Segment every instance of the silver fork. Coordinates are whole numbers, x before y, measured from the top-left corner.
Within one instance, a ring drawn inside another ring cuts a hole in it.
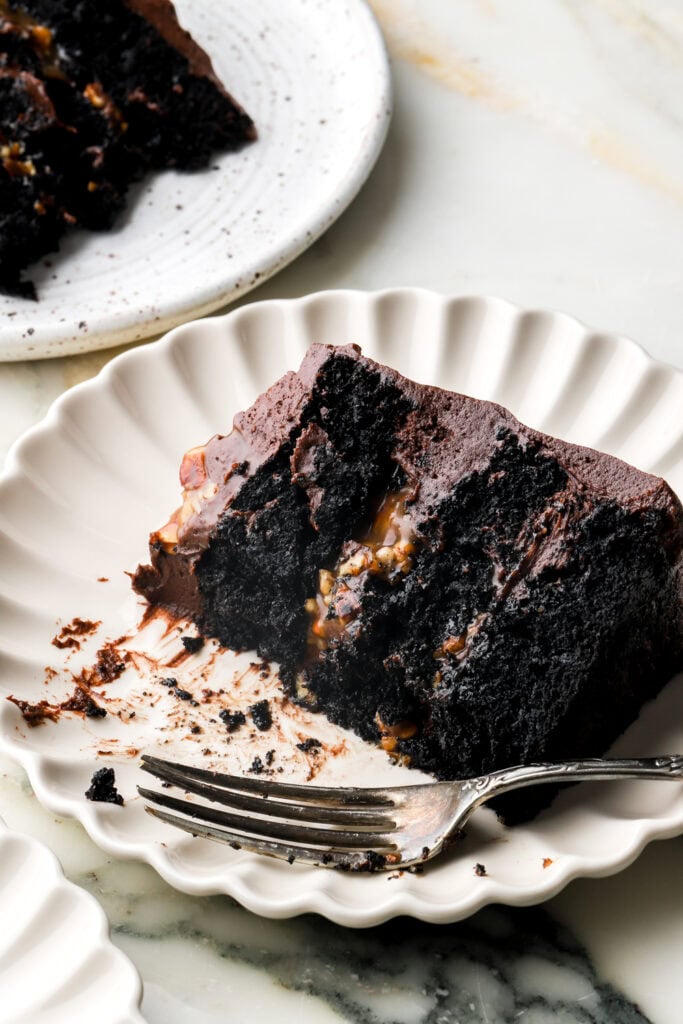
[[[474,810],[491,799],[520,788],[538,784],[620,779],[669,780],[683,779],[683,754],[643,759],[593,759],[520,766],[465,780],[383,788],[326,788],[227,775],[144,755],[142,768],[163,782],[227,808],[227,811],[138,786],[139,795],[156,805],[144,808],[158,818],[194,835],[224,842],[230,846],[283,859],[348,870],[389,870],[423,863],[438,855],[463,827]]]

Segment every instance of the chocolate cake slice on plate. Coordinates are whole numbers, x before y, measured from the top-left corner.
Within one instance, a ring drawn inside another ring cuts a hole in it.
[[[187,453],[180,469],[184,503],[151,539],[151,565],[138,568],[133,586],[151,602],[194,620],[203,634],[235,649],[256,648],[261,656],[279,661],[285,690],[294,698],[439,779],[464,777],[515,764],[602,754],[683,663],[683,508],[666,483],[605,454],[566,443],[525,427],[501,406],[417,384],[363,356],[357,347],[313,345],[298,372],[287,374],[234,420],[233,431]],[[544,786],[505,799],[509,821],[531,815],[551,797]]]
[[[75,0],[0,0],[0,291],[31,296],[34,286],[21,278],[24,267],[58,246],[60,238],[72,225],[102,230],[111,227],[124,202],[129,185],[151,169],[175,167],[186,171],[206,167],[215,152],[235,149],[256,137],[253,123],[217,79],[209,57],[179,24],[171,0]]]

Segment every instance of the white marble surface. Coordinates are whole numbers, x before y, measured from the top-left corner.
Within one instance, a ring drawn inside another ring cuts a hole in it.
[[[497,0],[373,0],[395,61],[396,113],[386,148],[370,181],[349,211],[308,253],[246,299],[300,295],[320,288],[421,285],[443,291],[499,294],[524,305],[561,308],[600,328],[629,334],[659,358],[683,367],[683,4],[640,0],[518,0],[514,5]],[[9,824],[44,839],[60,857],[69,875],[99,897],[115,929],[114,938],[138,965],[145,982],[144,1013],[151,1024],[211,1024],[259,1020],[363,1021],[506,1024],[513,1021],[680,1024],[683,1001],[683,839],[653,844],[630,869],[611,879],[575,882],[543,911],[489,912],[463,925],[433,929],[405,922],[355,934],[317,921],[264,922],[220,899],[198,900],[173,893],[145,867],[111,863],[73,823],[57,822],[37,805],[16,768],[1,762],[0,812]],[[0,456],[64,389],[94,374],[114,353],[100,353],[70,359],[0,366]],[[556,928],[553,920],[566,923],[591,958]]]

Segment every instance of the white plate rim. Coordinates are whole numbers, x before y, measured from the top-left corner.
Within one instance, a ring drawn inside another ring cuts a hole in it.
[[[285,918],[314,911],[337,923],[354,927],[370,927],[398,916],[410,916],[433,923],[449,923],[465,918],[492,902],[521,907],[540,903],[559,893],[574,877],[604,877],[628,867],[651,840],[671,838],[683,832],[683,814],[675,813],[633,823],[629,841],[610,857],[570,854],[551,872],[545,872],[537,885],[523,890],[489,878],[478,888],[473,887],[470,898],[454,903],[444,899],[438,906],[411,893],[394,890],[384,899],[362,908],[340,902],[322,887],[313,887],[307,895],[291,896],[285,892],[277,898],[264,897],[245,886],[239,874],[216,873],[198,878],[176,868],[162,846],[154,842],[129,844],[113,841],[100,826],[96,806],[61,799],[50,787],[50,758],[13,743],[11,738],[0,732],[0,748],[22,765],[40,802],[51,811],[65,817],[77,817],[95,843],[106,852],[124,859],[142,859],[151,865],[174,888],[192,895],[228,894],[254,913],[273,918]],[[505,311],[513,315],[550,317],[580,333],[584,340],[598,335],[617,352],[629,353],[643,369],[657,366],[670,378],[683,382],[683,371],[653,359],[642,346],[625,336],[592,330],[575,317],[541,309],[524,309],[500,297],[475,295],[448,296],[424,288],[393,288],[372,292],[344,289],[321,291],[296,299],[274,299],[250,304],[220,317],[183,324],[155,342],[121,354],[105,366],[96,377],[69,390],[54,402],[44,419],[15,442],[8,454],[5,468],[0,477],[0,490],[19,471],[18,460],[24,443],[51,429],[71,396],[95,388],[122,364],[148,357],[150,349],[160,353],[176,344],[179,336],[238,317],[250,317],[262,310],[285,307],[302,309],[311,304],[355,302],[367,303],[409,298],[415,302],[426,301],[442,305],[475,303],[493,312]]]
[[[19,315],[7,324],[7,340],[0,334],[0,362],[31,361],[102,350],[135,341],[158,338],[175,327],[206,316],[236,301],[283,269],[317,241],[351,204],[370,174],[383,148],[393,113],[393,90],[390,60],[383,34],[367,0],[344,0],[345,7],[357,24],[368,50],[368,65],[372,64],[375,77],[371,92],[367,97],[368,128],[360,138],[355,160],[344,165],[336,190],[327,197],[327,202],[310,210],[304,218],[290,225],[286,238],[276,238],[255,255],[243,258],[237,273],[226,274],[224,283],[197,287],[184,304],[170,303],[170,312],[129,319],[123,325],[107,324],[109,318],[105,313],[100,330],[95,326],[84,335],[76,327],[82,318],[77,308],[61,329],[53,316],[54,328],[47,327],[40,341],[25,336],[26,324],[30,323],[29,309],[25,325]],[[107,232],[94,232],[95,237],[107,238]],[[59,260],[59,252],[46,258]]]
[[[58,858],[46,845],[30,835],[10,828],[0,816],[0,849],[8,842],[18,845],[24,852],[22,871],[26,872],[26,865],[32,863],[32,856],[41,859],[41,874],[35,881],[40,889],[52,883],[51,894],[56,891],[68,892],[78,910],[95,918],[96,932],[90,936],[93,940],[87,952],[105,957],[108,964],[124,970],[126,981],[125,991],[119,984],[116,988],[116,995],[109,994],[118,1004],[116,1020],[123,1024],[144,1024],[140,1011],[143,990],[140,975],[126,955],[111,942],[110,925],[100,904],[91,894],[66,878]],[[48,1004],[41,1007],[41,1014],[51,1014],[56,1011]],[[98,1008],[103,991],[98,987],[97,1005],[92,1007],[93,1015]],[[40,915],[30,920],[33,929],[39,926]],[[106,975],[98,981],[98,986],[104,986]]]

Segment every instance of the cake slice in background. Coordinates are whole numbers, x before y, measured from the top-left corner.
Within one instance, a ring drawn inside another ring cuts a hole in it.
[[[255,138],[254,124],[217,79],[208,56],[180,26],[170,0],[113,0],[107,3],[91,0],[0,0],[0,291],[33,296],[33,286],[22,278],[22,269],[58,246],[60,237],[70,228],[109,229],[123,206],[129,185],[149,170],[174,167],[185,171],[206,167],[216,152],[235,149]]]
[[[683,663],[683,509],[665,482],[604,454],[559,441],[525,427],[500,406],[412,382],[363,356],[357,348],[314,345],[297,373],[288,373],[234,421],[233,431],[187,453],[182,465],[183,504],[150,540],[151,565],[138,568],[133,586],[151,602],[194,620],[202,633],[236,649],[256,647],[260,655],[280,661],[283,684],[293,698],[438,778],[467,777],[514,764],[602,754]],[[504,807],[510,821],[533,815],[553,794],[543,787],[506,797]]]

